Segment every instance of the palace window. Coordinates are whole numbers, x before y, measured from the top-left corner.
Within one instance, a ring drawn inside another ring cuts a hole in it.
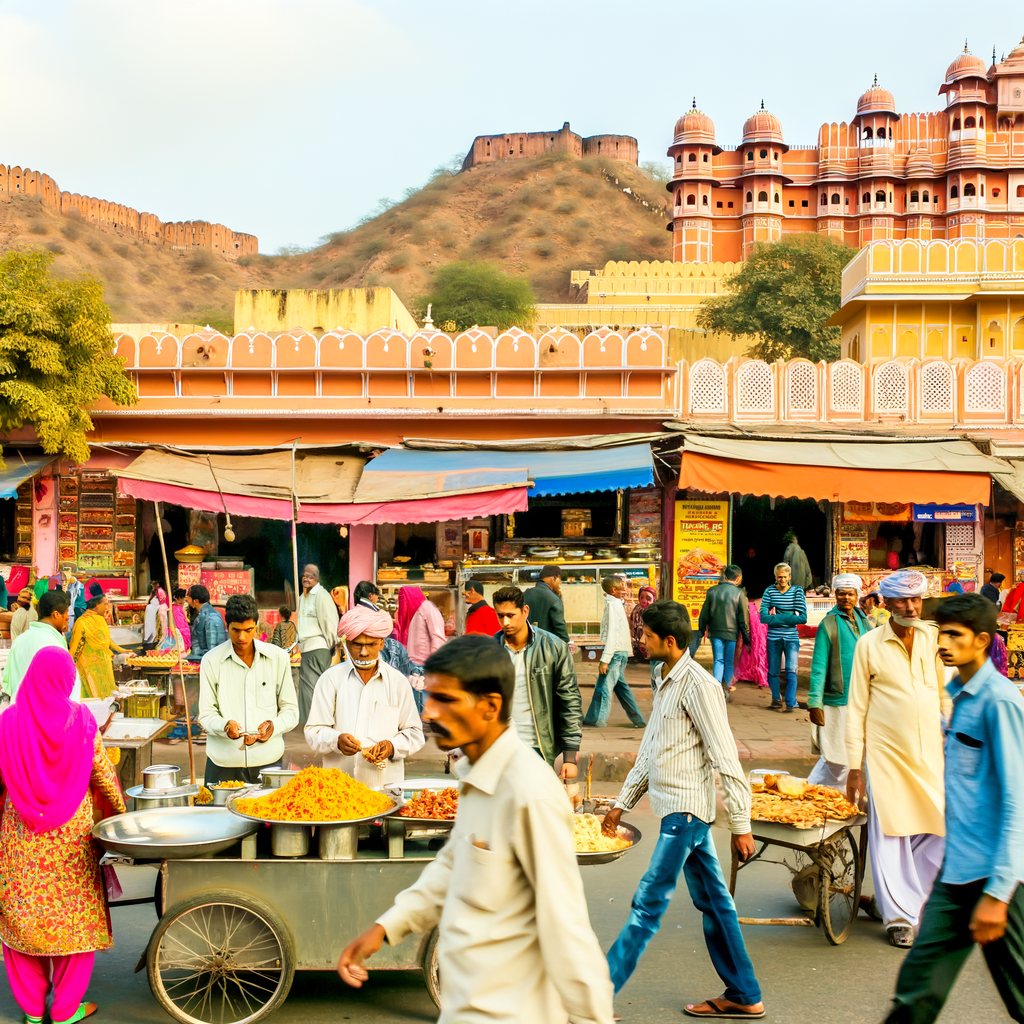
[[[677,155],[676,158],[676,163],[681,165],[682,159],[681,155]]]
[[[926,189],[922,194],[922,201],[926,203],[929,201],[929,193]],[[937,202],[937,196],[936,199]]]
[[[780,204],[780,197],[779,193],[776,192],[774,195],[774,203],[778,204],[779,202]]]
[[[752,151],[748,151],[747,156],[747,160],[751,162],[754,158],[754,152]]]
[[[958,199],[959,195],[958,187],[955,185],[950,188],[950,199]]]
[[[1009,131],[1011,128],[1011,123],[1009,118],[1004,117],[999,119],[998,124],[998,131]]]
[[[833,193],[831,197],[831,203],[837,205],[840,203],[840,197],[838,193]]]
[[[696,205],[696,199],[694,194],[689,194],[687,197],[687,205]]]
[[[910,203],[918,203],[920,200],[919,192],[916,190],[912,190],[910,194]]]
[[[708,162],[708,156],[706,153],[702,155],[702,159],[704,163]]]
[[[958,117],[953,120],[952,131],[960,131],[960,118]]]
[[[998,198],[1001,193],[1001,188],[993,188],[991,193],[993,198]]]
[[[722,201],[717,201],[716,204],[716,208],[721,209],[723,208],[723,204]],[[730,206],[732,205],[731,203]]]
[[[691,152],[688,156],[688,162],[696,162],[696,155],[692,153]]]
[[[976,192],[975,187],[973,183],[968,183],[964,185],[963,192],[964,197],[975,196]]]
[[[804,208],[808,207],[809,203],[808,204],[808,200],[802,200],[800,205]]]
[[[702,205],[704,206],[708,206],[708,199],[706,195],[702,197]]]
[[[866,192],[862,195],[862,203],[866,204],[870,204],[871,198],[870,193]]]
[[[886,198],[884,191],[880,190],[875,192],[875,199],[876,203],[884,203]]]
[[[1024,185],[1017,185],[1016,190],[1016,198],[1024,198]]]
[[[985,125],[983,116],[980,116],[978,120],[978,124],[979,128],[984,128]]]
[[[823,193],[821,196],[821,200],[820,205],[824,206],[828,206],[828,200],[827,195]]]
[[[865,127],[863,133],[863,139],[869,139],[873,138],[873,131],[871,127]]]
[[[964,121],[964,128],[967,129],[976,128],[976,123],[975,118],[969,115]]]
[[[768,154],[768,152],[766,149],[762,149],[759,154],[761,159],[766,159]]]
[[[763,190],[758,192],[758,202],[768,202],[768,196],[766,191]]]
[[[795,208],[795,201],[793,200],[789,200],[787,205],[791,208]]]
[[[734,207],[734,203],[730,200],[727,204],[727,208],[729,209],[733,209]]]
[[[746,194],[746,202],[749,203],[753,201],[753,199],[752,192],[748,191]]]

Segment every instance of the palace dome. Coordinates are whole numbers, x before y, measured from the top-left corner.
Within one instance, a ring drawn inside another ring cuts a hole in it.
[[[715,127],[712,119],[699,110],[694,108],[679,118],[675,125],[674,142],[685,144],[715,144]]]
[[[775,115],[764,109],[762,104],[762,108],[745,121],[742,134],[742,142],[767,141],[784,143],[782,127],[780,121]]]
[[[906,165],[905,176],[909,178],[925,178],[932,177],[934,173],[934,167],[930,153],[923,147],[919,147],[910,156]]]
[[[983,60],[969,53],[965,45],[964,51],[947,68],[945,79],[947,85],[959,80],[971,77],[987,77],[987,66]]]
[[[878,85],[876,74],[872,87],[858,98],[857,109],[857,116],[875,113],[896,113],[895,101],[892,93]]]

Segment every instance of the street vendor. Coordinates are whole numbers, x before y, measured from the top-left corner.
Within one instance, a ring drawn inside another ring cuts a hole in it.
[[[393,623],[387,612],[358,605],[340,618],[338,634],[346,639],[348,659],[329,668],[317,680],[304,730],[306,741],[313,751],[322,755],[324,768],[339,768],[358,781],[374,788],[403,783],[404,779],[404,760],[423,747],[425,739],[412,688],[406,676],[386,663],[381,656],[384,641],[392,633]]]
[[[863,636],[856,644],[849,690],[847,730],[848,799],[855,804],[865,789],[869,798],[869,849],[877,903],[891,944],[898,948],[911,948],[923,906],[942,862],[945,835],[942,714],[952,710],[937,649],[937,630],[921,619],[922,600],[929,586],[924,574],[904,568],[882,579],[880,590],[892,615],[889,621]]]
[[[204,654],[200,668],[199,722],[208,735],[205,784],[233,781],[256,783],[261,770],[279,765],[284,751],[284,735],[298,724],[298,707],[287,653],[280,648],[256,639],[259,616],[256,600],[248,594],[229,596],[225,609],[228,640]]]
[[[808,783],[828,786],[845,791],[847,776],[846,728],[848,698],[855,646],[859,638],[871,630],[872,626],[858,605],[863,583],[860,577],[852,573],[840,573],[833,578],[832,588],[836,599],[836,607],[829,611],[817,628],[812,659],[808,700],[813,740],[820,754],[819,760],[808,777]]]

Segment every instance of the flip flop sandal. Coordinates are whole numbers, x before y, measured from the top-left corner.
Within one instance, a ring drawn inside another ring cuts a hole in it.
[[[713,1012],[697,1011],[690,1006],[684,1007],[682,1012],[686,1015],[693,1017],[719,1019],[763,1019],[766,1015],[766,1011],[746,1011],[735,1008],[724,1008],[717,1005],[719,1001],[712,999],[704,1001],[711,1007]]]
[[[888,940],[891,945],[897,948],[904,949],[909,949],[913,947],[914,941],[914,934],[912,929],[908,927],[895,927],[887,930]]]
[[[54,1021],[53,1024],[73,1024],[86,1018],[97,1012],[98,1008],[97,1004],[90,1002],[82,1002],[73,1016],[63,1021]]]

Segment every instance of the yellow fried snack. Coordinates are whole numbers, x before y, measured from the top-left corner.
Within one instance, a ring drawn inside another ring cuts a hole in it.
[[[632,841],[624,838],[613,838],[603,835],[601,831],[602,819],[593,814],[586,813],[573,815],[573,836],[575,853],[588,853],[612,851],[632,846]]]
[[[237,799],[232,806],[241,813],[271,821],[321,821],[330,822],[365,818],[388,811],[396,805],[389,797],[362,784],[340,770],[309,767],[301,771],[283,786],[262,797]]]
[[[201,786],[199,792],[195,798],[195,803],[198,805],[207,805],[211,803],[212,799],[212,792],[205,786]]]
[[[858,809],[846,799],[842,793],[830,787],[808,784],[803,780],[793,779],[780,786],[779,782],[790,777],[765,775],[763,791],[754,791],[752,795],[751,816],[752,820],[784,823],[800,828],[820,827],[828,820],[845,820],[859,814]]]

